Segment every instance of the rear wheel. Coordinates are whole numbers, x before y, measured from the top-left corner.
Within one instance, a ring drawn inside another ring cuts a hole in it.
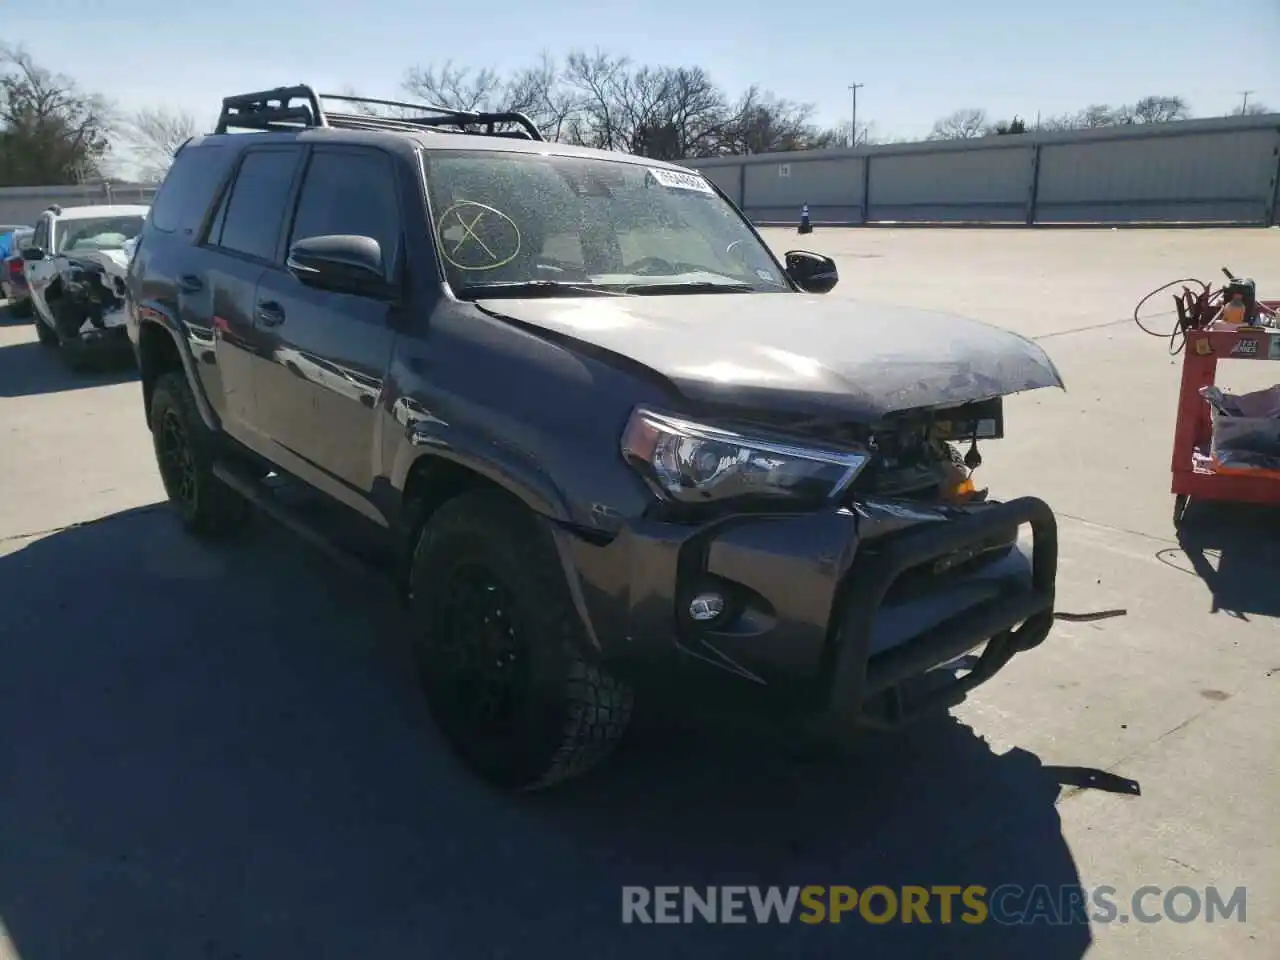
[[[454,752],[486,781],[505,788],[534,791],[587,771],[611,752],[625,731],[633,705],[633,692],[582,651],[586,648],[582,624],[574,607],[550,536],[539,519],[503,494],[485,491],[465,494],[439,508],[425,526],[414,553],[410,575],[410,603],[415,632],[412,641],[419,676],[434,719]]]
[[[199,416],[189,384],[181,372],[160,375],[154,387],[150,411],[150,423],[159,471],[169,499],[178,512],[184,525],[194,533],[214,537],[235,532],[246,524],[251,514],[251,505],[213,474],[214,437]]]

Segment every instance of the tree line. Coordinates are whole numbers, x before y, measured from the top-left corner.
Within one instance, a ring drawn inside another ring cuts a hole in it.
[[[932,140],[968,139],[996,135],[1022,134],[1034,129],[1050,131],[1069,131],[1131,125],[1174,122],[1193,118],[1188,101],[1179,96],[1153,95],[1144,97],[1132,104],[1119,105],[1095,104],[1078,111],[1038,118],[1030,125],[1020,115],[1008,120],[990,120],[985,110],[978,108],[961,109],[936,121],[928,137]],[[1263,115],[1272,111],[1260,102],[1236,107],[1230,115]]]
[[[856,141],[849,121],[832,126],[816,122],[814,104],[779,97],[754,85],[735,95],[722,88],[702,67],[637,64],[626,56],[599,51],[572,51],[561,59],[544,53],[535,63],[508,74],[447,63],[409,68],[402,85],[407,96],[449,109],[523,112],[552,140],[670,160],[837,148],[856,144],[902,142],[877,135],[874,122],[858,123]],[[191,113],[149,106],[123,115],[101,95],[83,89],[70,77],[37,64],[23,48],[0,46],[0,186],[61,184],[98,181],[110,176],[122,154],[131,157],[140,180],[153,181],[161,178],[177,148],[202,127]],[[1128,124],[1172,122],[1192,117],[1188,103],[1178,96],[1149,96],[1127,106],[1092,105],[1076,113],[1044,118],[1028,124],[1025,118],[992,119],[980,108],[961,109],[936,121],[928,139],[958,139],[1021,134],[1033,129],[1069,130]],[[1250,103],[1246,113],[1267,113],[1266,106]],[[368,107],[368,112],[395,113],[393,109]]]

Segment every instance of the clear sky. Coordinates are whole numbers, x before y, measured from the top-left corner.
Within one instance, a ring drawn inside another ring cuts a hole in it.
[[[1153,93],[1184,95],[1197,115],[1223,115],[1241,101],[1241,91],[1280,112],[1280,0],[881,0],[812,0],[792,4],[754,0],[623,0],[471,0],[459,3],[401,0],[68,0],[40,4],[0,0],[0,40],[25,45],[41,64],[73,76],[87,89],[103,93],[127,110],[147,105],[186,109],[210,124],[224,94],[305,81],[336,92],[347,84],[368,95],[396,96],[409,66],[444,62],[512,70],[534,60],[541,50],[601,49],[643,62],[703,66],[731,93],[755,83],[786,98],[815,103],[821,122],[835,124],[850,114],[849,83],[859,81],[859,119],[874,121],[877,135],[923,136],[936,118],[962,107],[984,107],[992,118],[1066,112],[1094,103],[1122,104]]]

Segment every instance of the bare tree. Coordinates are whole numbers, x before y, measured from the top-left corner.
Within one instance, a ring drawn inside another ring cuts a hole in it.
[[[548,53],[543,51],[538,62],[517,72],[506,85],[505,109],[521,112],[530,118],[548,140],[556,141],[565,140],[570,122],[578,113],[582,104],[579,95],[563,83],[559,63]]]
[[[823,136],[810,122],[813,106],[782,99],[753,86],[732,103],[702,67],[634,67],[628,59],[607,54],[578,52],[570,55],[566,67],[566,82],[577,92],[579,109],[571,132],[577,142],[664,159],[689,158],[795,150],[823,145]]]
[[[631,64],[627,57],[616,57],[598,50],[593,53],[574,51],[567,56],[565,68],[565,84],[576,93],[579,104],[579,113],[569,124],[568,138],[576,143],[608,149],[623,149],[625,141],[623,109],[620,103],[625,97],[629,88]]]
[[[799,150],[820,145],[820,133],[811,122],[814,105],[789,101],[760,90],[753,86],[746,91],[733,106],[720,145],[720,152],[731,154],[751,154]]]
[[[1182,97],[1174,96],[1153,95],[1144,97],[1123,110],[1125,117],[1134,123],[1165,123],[1188,119],[1191,114],[1188,104]]]
[[[985,110],[974,108],[964,108],[936,121],[929,136],[932,140],[974,139],[984,135],[987,125],[987,118]]]
[[[179,148],[198,132],[198,123],[190,113],[154,107],[140,109],[122,124],[121,138],[130,149],[140,168],[140,178],[145,182],[158,182],[162,180]]]
[[[807,146],[800,146],[793,149],[835,149],[850,147],[850,133],[851,121],[845,120],[829,128],[815,130]],[[887,142],[877,134],[875,122],[871,121],[864,122],[859,121],[856,145],[869,145]]]
[[[1249,116],[1264,115],[1273,112],[1269,107],[1262,103],[1258,102],[1254,102],[1241,105],[1234,108],[1231,112],[1231,116]]]
[[[1114,126],[1120,123],[1125,113],[1124,107],[1117,109],[1105,104],[1093,104],[1078,112],[1075,116],[1074,129],[1093,129]]]
[[[438,67],[412,67],[403,84],[406,91],[435,105],[455,110],[471,111],[475,110],[490,111],[503,108],[496,102],[505,89],[503,81],[496,71],[488,68],[473,72],[471,68],[454,66],[451,60]]]
[[[102,97],[81,91],[73,80],[39,66],[23,48],[0,45],[0,185],[44,185],[70,182],[76,174],[99,177],[109,146],[112,110]]]

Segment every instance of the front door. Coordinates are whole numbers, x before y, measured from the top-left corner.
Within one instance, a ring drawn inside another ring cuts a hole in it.
[[[284,444],[312,465],[326,480],[339,482],[354,496],[342,498],[367,513],[364,503],[377,473],[376,430],[379,404],[395,335],[391,321],[394,308],[386,300],[313,288],[285,271],[267,272],[259,281],[257,297],[258,338],[267,351],[254,389],[265,425]],[[314,148],[306,166],[287,245],[316,236],[351,235],[371,237],[380,244],[388,280],[398,280],[402,246],[401,205],[391,156],[375,148],[322,146]]]
[[[53,320],[49,310],[45,294],[56,273],[54,261],[52,217],[46,213],[40,216],[29,245],[43,251],[44,255],[43,259],[24,263],[24,270],[37,318],[43,318],[47,325],[53,327]]]

